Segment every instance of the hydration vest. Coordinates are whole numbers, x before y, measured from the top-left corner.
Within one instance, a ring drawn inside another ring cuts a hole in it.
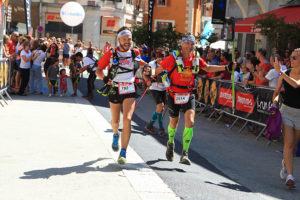
[[[118,55],[117,51],[113,48],[111,48],[111,50],[113,54],[113,62],[111,67],[118,68],[116,69],[121,69],[121,73],[119,70],[117,73],[118,74],[128,73],[133,72],[135,75],[135,72],[139,69],[140,65],[139,67],[139,62],[134,59],[137,57],[135,52],[133,48],[131,48],[131,52],[132,56],[130,57],[121,57],[121,59]],[[128,69],[120,66],[120,60],[124,60],[129,58],[132,58],[132,60],[134,63],[134,69]]]
[[[175,49],[172,54],[175,60],[175,64],[171,71],[169,72],[167,76],[163,77],[163,81],[166,86],[167,87],[174,86],[181,89],[192,89],[195,87],[193,86],[185,86],[177,85],[173,84],[171,79],[171,75],[177,67],[177,72],[179,73],[183,73],[185,69],[192,69],[192,73],[194,74],[198,74],[200,70],[199,67],[199,60],[200,56],[198,52],[196,51],[194,58],[192,62],[192,67],[184,67],[183,57],[182,56],[179,51],[175,51]]]

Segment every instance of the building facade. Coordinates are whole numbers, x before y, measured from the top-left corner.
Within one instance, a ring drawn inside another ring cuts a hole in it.
[[[155,0],[154,8],[153,13],[153,19],[152,30],[156,30],[159,28],[164,28],[170,25],[174,26],[176,31],[183,33],[192,32],[195,36],[200,32],[201,22],[201,0]]]
[[[121,27],[126,25],[130,27],[134,24],[142,24],[143,20],[143,14],[145,7],[145,0],[77,0],[75,1],[82,5],[85,11],[85,18],[82,24],[72,28],[63,23],[60,17],[60,10],[63,5],[70,1],[66,0],[32,0],[32,10],[31,14],[33,31],[35,36],[53,36],[61,38],[67,38],[71,37],[75,40],[79,39],[86,42],[91,42],[96,46],[102,48],[108,40],[110,42],[114,45],[116,44],[116,31]],[[20,33],[24,33],[25,21],[24,5],[23,1],[17,0],[11,0],[10,3],[13,9],[12,20],[11,27],[17,29]],[[44,27],[44,32],[38,35],[37,30],[38,25]]]
[[[227,17],[233,17],[239,20],[251,17],[271,11],[279,8],[289,2],[288,0],[228,0],[227,5]],[[243,53],[261,48],[268,49],[268,43],[266,37],[265,37],[258,33],[253,32],[245,33],[241,33],[237,32],[235,37],[237,40],[237,48]]]

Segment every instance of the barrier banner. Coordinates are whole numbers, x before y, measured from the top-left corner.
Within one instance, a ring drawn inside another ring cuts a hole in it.
[[[8,88],[9,84],[9,80],[10,76],[9,77],[10,72],[9,63],[8,59],[1,59],[0,62],[0,90]]]
[[[268,117],[268,110],[272,103],[272,99],[274,90],[270,88],[262,87],[245,87],[245,85],[241,83],[235,83],[235,111],[234,115],[244,118],[253,120],[258,122],[265,123]],[[232,111],[232,85],[231,81],[217,80],[212,80],[203,78],[199,78],[197,84],[197,100],[202,103],[225,111],[231,113]]]

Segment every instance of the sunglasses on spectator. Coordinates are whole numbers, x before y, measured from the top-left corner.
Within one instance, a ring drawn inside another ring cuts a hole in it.
[[[297,57],[295,56],[290,56],[290,59],[297,60]]]

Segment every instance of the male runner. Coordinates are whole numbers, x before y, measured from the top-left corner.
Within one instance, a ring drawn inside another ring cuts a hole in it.
[[[138,60],[141,66],[147,64],[139,59],[140,55],[139,50],[131,48],[132,42],[132,34],[127,27],[123,27],[119,29],[117,38],[119,43],[119,45],[113,49],[113,48],[106,52],[98,62],[98,69],[96,70],[96,74],[99,78],[103,80],[106,85],[111,85],[114,89],[114,93],[109,94],[108,97],[109,102],[112,116],[111,125],[114,133],[113,138],[112,148],[115,152],[119,150],[119,144],[118,142],[120,133],[118,131],[120,119],[121,110],[121,106],[123,106],[123,127],[121,137],[121,149],[118,161],[118,163],[122,165],[126,164],[126,150],[130,139],[131,133],[131,119],[134,111],[135,105],[135,97],[137,96],[135,84],[134,85],[135,77],[135,64]],[[117,66],[118,70],[116,75],[112,80],[107,77],[104,77],[102,72],[109,64],[112,68],[112,65]]]
[[[158,51],[156,55],[157,59],[152,61],[148,64],[149,68],[145,68],[145,73],[143,74],[143,78],[144,78],[146,85],[151,88],[149,88],[156,104],[156,109],[154,113],[152,114],[152,118],[145,128],[149,133],[154,134],[155,134],[155,131],[153,126],[156,121],[158,121],[159,127],[158,135],[163,136],[161,137],[165,136],[165,131],[163,125],[163,114],[164,106],[166,98],[166,88],[164,84],[162,82],[162,75],[165,73],[163,72],[157,76],[153,77],[150,77],[150,68],[153,70],[160,66],[160,62],[164,59],[165,55],[166,54],[162,51]]]
[[[195,42],[195,37],[189,33],[184,35],[181,42],[181,51],[174,51],[172,55],[163,60],[160,64],[161,66],[156,69],[155,74],[159,74],[164,70],[168,70],[168,74],[171,84],[167,89],[168,93],[167,101],[170,119],[170,122],[168,128],[169,139],[167,145],[166,157],[168,161],[173,161],[174,157],[174,146],[175,148],[174,140],[179,120],[179,114],[180,110],[184,113],[185,123],[185,128],[183,134],[183,151],[180,159],[180,163],[190,165],[191,163],[188,157],[188,152],[192,137],[193,137],[193,131],[195,112],[195,96],[193,93],[195,81],[195,75],[199,73],[199,69],[205,70],[206,72],[231,71],[232,69],[232,64],[228,66],[224,65],[219,66],[209,65],[201,58],[193,53]],[[154,74],[153,70],[151,73]]]

